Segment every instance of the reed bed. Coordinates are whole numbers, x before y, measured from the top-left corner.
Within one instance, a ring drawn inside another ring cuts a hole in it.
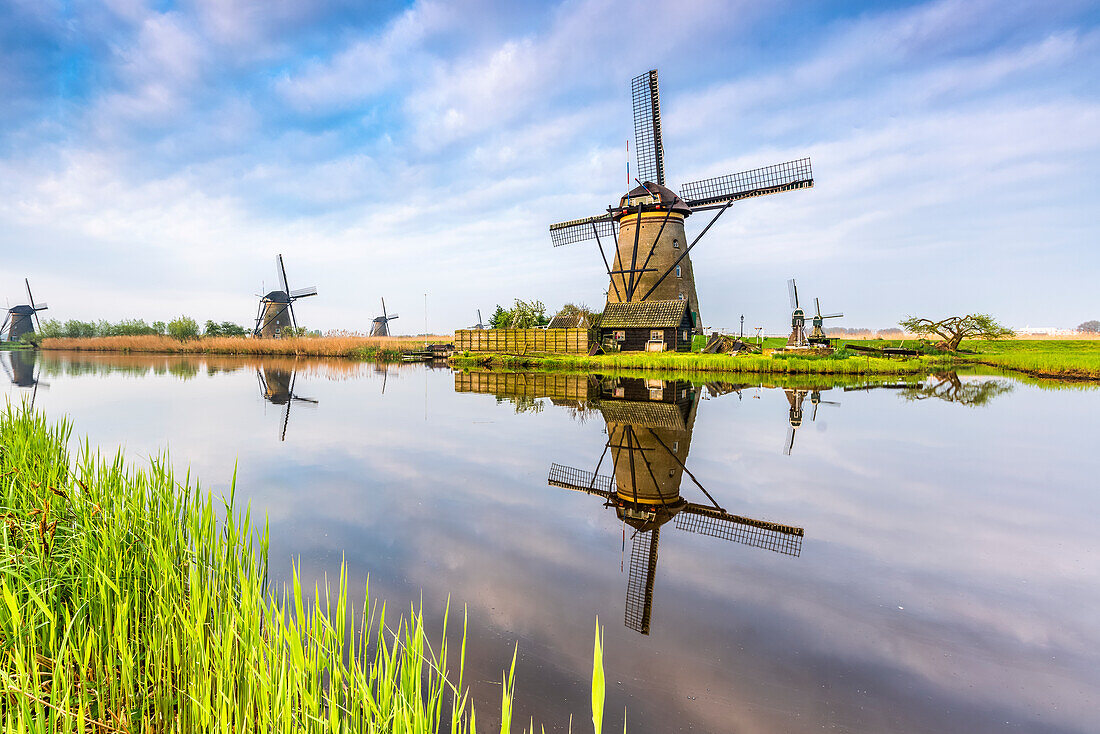
[[[180,341],[169,336],[147,335],[82,338],[49,338],[42,340],[42,350],[98,351],[127,353],[206,354],[248,355],[258,356],[279,355],[327,357],[347,357],[361,359],[400,359],[402,352],[423,349],[425,342],[451,341],[452,335],[434,335],[427,337],[372,337],[357,335],[271,339],[230,337],[204,337]]]
[[[449,645],[446,620],[438,646],[432,647],[419,609],[396,617],[366,595],[354,610],[346,569],[341,569],[338,584],[304,593],[296,568],[291,586],[278,594],[267,592],[267,530],[254,534],[247,509],[239,514],[231,498],[218,503],[186,478],[179,482],[163,458],[135,470],[120,455],[100,456],[84,443],[74,463],[67,453],[70,425],[64,421],[50,426],[41,415],[9,405],[0,416],[0,492],[4,522],[0,527],[0,716],[4,732],[397,732],[476,731],[475,711],[464,684],[465,620],[459,651]],[[515,657],[502,680],[502,732],[511,728]],[[593,718],[603,707],[602,649],[596,644],[594,678]]]

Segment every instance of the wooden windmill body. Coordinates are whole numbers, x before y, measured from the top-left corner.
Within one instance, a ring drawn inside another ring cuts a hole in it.
[[[389,326],[389,322],[399,318],[398,314],[387,314],[384,298],[381,299],[382,309],[382,315],[378,316],[373,319],[370,333],[370,337],[388,337],[392,335]]]
[[[687,303],[688,325],[692,333],[703,333],[695,272],[689,253],[734,201],[814,186],[809,158],[685,184],[678,194],[666,186],[657,71],[653,70],[632,80],[632,91],[638,175],[616,206],[609,206],[605,214],[553,224],[549,229],[554,247],[595,238],[609,279],[606,304],[631,304],[622,310],[644,330],[645,312],[634,308],[634,303],[680,301]],[[689,241],[685,228],[685,218],[700,211],[714,211],[714,215],[699,234]],[[603,247],[604,240],[611,240],[615,247],[610,261]],[[652,339],[642,348],[653,349]]]
[[[261,297],[256,318],[253,336],[265,338],[277,338],[283,336],[289,327],[298,328],[294,311],[294,302],[302,298],[317,295],[317,290],[315,286],[294,290],[289,289],[283,257],[280,253],[276,259],[277,280],[282,288],[270,291]]]
[[[35,333],[35,326],[41,327],[37,312],[48,309],[46,302],[35,303],[29,284],[29,279],[25,279],[25,283],[27,298],[27,303],[10,307],[0,328],[0,339],[12,342],[20,341],[24,335]]]

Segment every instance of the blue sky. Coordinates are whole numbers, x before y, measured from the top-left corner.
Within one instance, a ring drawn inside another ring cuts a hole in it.
[[[248,323],[261,285],[273,285],[275,252],[285,254],[292,287],[317,284],[321,294],[300,304],[299,319],[312,328],[366,330],[383,295],[402,332],[422,330],[426,292],[431,330],[460,328],[516,297],[602,305],[606,277],[593,243],[551,248],[548,224],[600,212],[622,192],[631,124],[629,81],[649,68],[659,68],[668,178],[672,185],[810,155],[816,188],[737,204],[692,252],[704,321],[717,328],[761,326],[778,333],[789,318],[784,280],[791,277],[850,326],[888,326],[904,315],[988,311],[1010,324],[1069,326],[1100,315],[1096,292],[1100,227],[1100,10],[1095,3],[942,0],[924,3],[686,2],[645,7],[595,0],[560,2],[389,3],[193,0],[189,2],[0,0],[0,294],[18,303],[26,274],[55,318],[169,318],[178,314]],[[706,223],[702,214],[688,221],[689,237]]]

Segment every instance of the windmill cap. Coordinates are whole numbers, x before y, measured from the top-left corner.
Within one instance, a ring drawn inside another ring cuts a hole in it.
[[[289,296],[285,291],[279,290],[272,290],[264,296],[264,300],[279,303],[289,303]]]
[[[676,192],[662,185],[647,181],[642,185],[634,188],[621,198],[619,207],[624,208],[628,206],[628,199],[637,199],[643,197],[657,196],[659,199],[658,203],[664,208],[670,208],[675,212],[680,213],[686,216],[691,214],[691,209]]]
[[[31,315],[35,313],[35,311],[31,306],[27,305],[17,305],[9,308],[9,312],[13,314],[20,315]]]

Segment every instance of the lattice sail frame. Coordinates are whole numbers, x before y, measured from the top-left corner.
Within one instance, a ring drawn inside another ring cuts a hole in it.
[[[644,635],[649,635],[654,591],[660,528],[651,531],[635,533],[632,540],[624,615],[624,625]]]
[[[549,226],[553,246],[555,247],[593,239],[600,237],[613,238],[617,236],[617,224],[608,214],[563,222]]]
[[[645,74],[640,75],[632,80],[632,102],[634,119],[635,141],[638,168],[637,173],[639,179],[644,182],[650,181],[665,186],[664,156],[660,114],[659,93],[657,70],[651,70]]]
[[[688,183],[681,186],[680,197],[692,208],[724,203],[735,200],[813,187],[813,175],[810,159],[806,157],[774,165]]]
[[[796,557],[800,556],[803,534],[802,529],[798,528],[733,516],[722,517],[685,511],[676,516],[675,522],[678,529],[724,539]]]

